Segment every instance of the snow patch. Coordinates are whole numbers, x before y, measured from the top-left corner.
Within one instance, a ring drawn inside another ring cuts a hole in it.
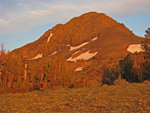
[[[144,52],[144,50],[141,45],[142,44],[132,44],[128,46],[127,51],[128,51],[132,53],[139,52]]]
[[[43,54],[41,54],[43,53],[39,54],[32,58],[33,60],[37,59],[42,58]]]
[[[67,61],[71,61],[76,62],[78,60],[82,60],[80,59],[87,60],[88,60],[96,55],[98,52],[92,53],[90,53],[90,49],[89,51],[85,52],[78,56],[74,58],[73,59],[71,55],[71,57],[67,59]]]
[[[56,51],[51,54],[52,55],[54,55],[58,53],[57,51]]]
[[[50,40],[50,39],[53,35],[52,31],[50,31],[50,35],[47,40],[47,44]]]
[[[97,37],[96,37],[91,40],[92,41],[94,41],[98,39]]]
[[[72,56],[80,52],[81,51],[78,51],[74,53],[73,52]]]
[[[75,69],[74,71],[78,72],[76,71],[82,71],[83,69],[83,67],[79,67]]]
[[[90,42],[85,42],[77,46],[70,46],[70,51],[72,51],[80,48],[88,44]]]

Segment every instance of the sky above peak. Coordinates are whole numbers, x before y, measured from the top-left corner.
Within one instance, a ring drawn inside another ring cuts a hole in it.
[[[100,13],[104,13],[109,16],[113,18],[119,22],[123,23],[137,35],[142,36],[144,36],[144,32],[149,26],[150,28],[150,0],[81,0],[27,0],[0,0],[0,43],[4,43],[5,47],[10,50],[20,47],[28,43],[38,39],[44,32],[59,23],[65,23],[71,19],[72,18],[91,11],[95,11]]]

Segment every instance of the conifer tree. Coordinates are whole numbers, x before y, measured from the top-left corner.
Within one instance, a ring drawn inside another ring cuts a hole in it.
[[[146,32],[144,42],[142,42],[142,46],[146,53],[149,54],[150,54],[150,28],[149,28],[144,32]]]

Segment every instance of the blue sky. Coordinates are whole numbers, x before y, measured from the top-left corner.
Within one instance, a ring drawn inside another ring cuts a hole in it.
[[[121,23],[123,23],[138,36],[144,36],[145,32],[145,31],[149,26],[150,28],[150,0],[81,0],[28,0],[0,0],[0,43],[4,43],[6,49],[8,50],[12,50],[16,48],[20,47],[28,43],[38,39],[44,32],[59,23],[65,23],[75,16],[78,16],[82,14],[87,12],[94,11],[107,14],[109,16]]]

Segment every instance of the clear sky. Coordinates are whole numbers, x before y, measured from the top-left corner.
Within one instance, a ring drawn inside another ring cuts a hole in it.
[[[0,0],[0,43],[4,43],[6,49],[8,50],[12,50],[16,48],[20,47],[28,43],[36,40],[47,30],[59,23],[65,23],[71,19],[72,18],[91,11],[95,11],[100,13],[104,13],[109,16],[121,23],[123,23],[138,36],[144,36],[145,32],[145,31],[149,26],[150,28],[150,0]]]

